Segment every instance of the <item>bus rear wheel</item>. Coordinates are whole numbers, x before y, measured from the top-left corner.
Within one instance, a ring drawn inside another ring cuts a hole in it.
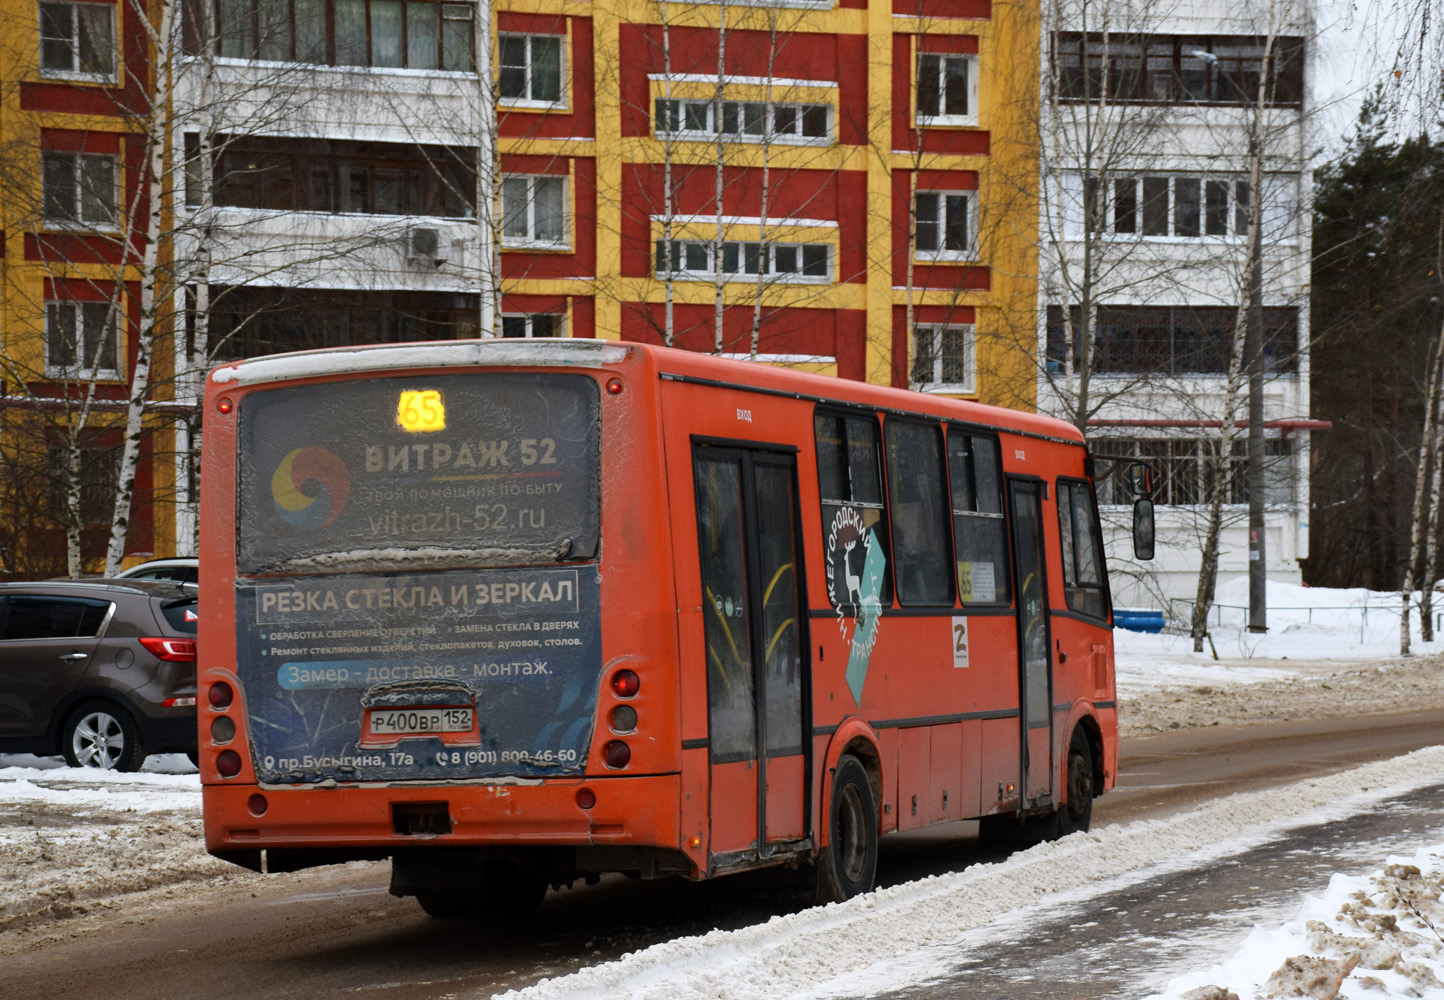
[[[456,888],[413,887],[404,893],[414,895],[421,909],[431,917],[445,919],[461,919],[498,924],[530,915],[540,906],[548,887],[545,880],[511,861],[502,859],[489,859],[482,862],[479,874],[471,878],[453,876],[450,884]],[[396,872],[393,859],[393,881]]]
[[[1094,795],[1092,749],[1086,733],[1080,728],[1075,728],[1070,741],[1065,778],[1067,783],[1065,804],[1056,811],[1020,818],[1015,812],[984,817],[980,822],[979,835],[981,842],[1000,846],[1023,847],[1054,840],[1074,832],[1085,832],[1089,829]]]
[[[828,842],[819,855],[815,867],[815,898],[818,903],[840,902],[871,889],[875,881],[878,850],[878,815],[871,784],[864,767],[855,756],[843,755],[834,773],[828,829]]]

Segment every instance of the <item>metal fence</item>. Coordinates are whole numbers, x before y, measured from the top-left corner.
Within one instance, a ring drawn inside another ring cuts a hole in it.
[[[1366,604],[1343,607],[1335,606],[1268,606],[1269,613],[1280,612],[1306,612],[1306,623],[1313,624],[1315,612],[1336,617],[1344,613],[1359,612],[1360,642],[1366,641],[1370,612],[1374,613],[1377,621],[1379,616],[1391,616],[1396,626],[1401,615],[1402,601],[1396,601],[1392,604]],[[1185,623],[1191,621],[1194,599],[1174,598],[1168,600],[1168,621]],[[1249,608],[1245,606],[1214,603],[1210,609],[1211,625],[1223,626],[1222,610],[1238,610],[1246,618]],[[1444,632],[1444,611],[1437,611],[1435,615],[1435,633]],[[1181,613],[1176,610],[1176,606],[1183,608]]]

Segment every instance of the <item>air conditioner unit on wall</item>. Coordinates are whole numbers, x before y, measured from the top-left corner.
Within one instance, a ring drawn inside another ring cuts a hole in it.
[[[405,243],[407,263],[416,266],[429,269],[436,269],[446,262],[451,248],[442,249],[441,233],[436,227],[413,227],[408,230]]]

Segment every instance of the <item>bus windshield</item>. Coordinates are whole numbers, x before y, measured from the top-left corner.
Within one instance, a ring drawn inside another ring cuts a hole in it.
[[[284,388],[257,395],[241,420],[240,508],[248,513],[237,525],[237,571],[244,574],[386,568],[425,557],[431,567],[520,565],[593,558],[598,546],[599,435],[597,386],[592,379],[574,374],[477,374],[378,379]]]

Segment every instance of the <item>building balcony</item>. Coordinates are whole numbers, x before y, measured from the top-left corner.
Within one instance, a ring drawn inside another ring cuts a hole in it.
[[[207,279],[212,284],[434,291],[474,291],[482,263],[476,223],[448,218],[283,211],[239,208],[216,208],[211,221]],[[194,213],[182,222],[177,242],[178,260],[200,261],[200,220]],[[198,270],[190,281],[203,280]]]

